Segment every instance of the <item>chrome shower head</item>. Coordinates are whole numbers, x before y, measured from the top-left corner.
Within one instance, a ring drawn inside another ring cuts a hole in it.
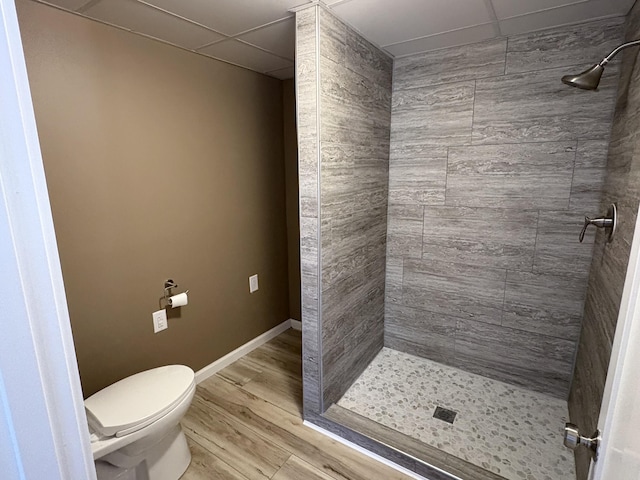
[[[605,67],[618,52],[626,48],[640,45],[640,40],[635,40],[623,44],[617,47],[604,58],[603,60],[577,75],[566,75],[561,78],[562,82],[568,85],[586,90],[596,90],[598,86]]]
[[[561,81],[567,85],[572,86],[586,90],[596,90],[599,84],[604,68],[601,64],[596,64],[578,75],[566,75],[562,77]]]

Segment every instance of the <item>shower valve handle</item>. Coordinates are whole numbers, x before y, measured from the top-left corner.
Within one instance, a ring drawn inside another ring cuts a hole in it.
[[[610,229],[608,241],[610,242],[612,238],[616,228],[617,217],[617,213],[615,204],[611,204],[605,217],[597,218],[592,218],[585,216],[584,224],[579,236],[579,241],[583,242],[584,238],[587,228],[591,225],[601,228]]]

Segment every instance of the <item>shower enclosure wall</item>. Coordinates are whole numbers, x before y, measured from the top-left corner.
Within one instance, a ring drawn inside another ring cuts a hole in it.
[[[315,6],[297,13],[297,54],[296,69],[298,118],[302,307],[304,362],[304,414],[324,412],[323,406],[337,401],[383,346],[385,269],[392,60],[325,10]]]
[[[306,418],[413,469],[436,478],[448,478],[352,429],[340,427],[323,416],[324,411],[337,401],[384,346],[566,400],[570,391],[595,238],[592,231],[582,244],[577,241],[584,217],[603,213],[601,201],[618,78],[618,62],[610,64],[597,93],[568,88],[560,82],[561,76],[600,57],[623,41],[624,18],[615,18],[493,40],[392,60],[319,5],[297,12],[297,83],[301,232],[304,409]]]

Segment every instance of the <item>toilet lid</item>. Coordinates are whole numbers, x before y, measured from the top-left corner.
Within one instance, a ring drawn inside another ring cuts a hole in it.
[[[121,380],[109,386],[89,397],[84,402],[89,424],[95,431],[103,436],[121,436],[132,433],[160,418],[175,407],[185,396],[189,394],[194,383],[194,373],[191,368],[181,365],[171,365],[156,368],[136,374]]]

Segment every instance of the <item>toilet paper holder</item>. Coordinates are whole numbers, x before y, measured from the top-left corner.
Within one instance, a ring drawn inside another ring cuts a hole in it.
[[[172,279],[167,279],[164,283],[164,291],[163,295],[160,299],[160,308],[164,308],[171,305],[169,299],[172,295],[171,289],[178,287],[178,284]],[[189,293],[188,289],[183,293]],[[165,303],[163,307],[162,303],[163,299]]]

